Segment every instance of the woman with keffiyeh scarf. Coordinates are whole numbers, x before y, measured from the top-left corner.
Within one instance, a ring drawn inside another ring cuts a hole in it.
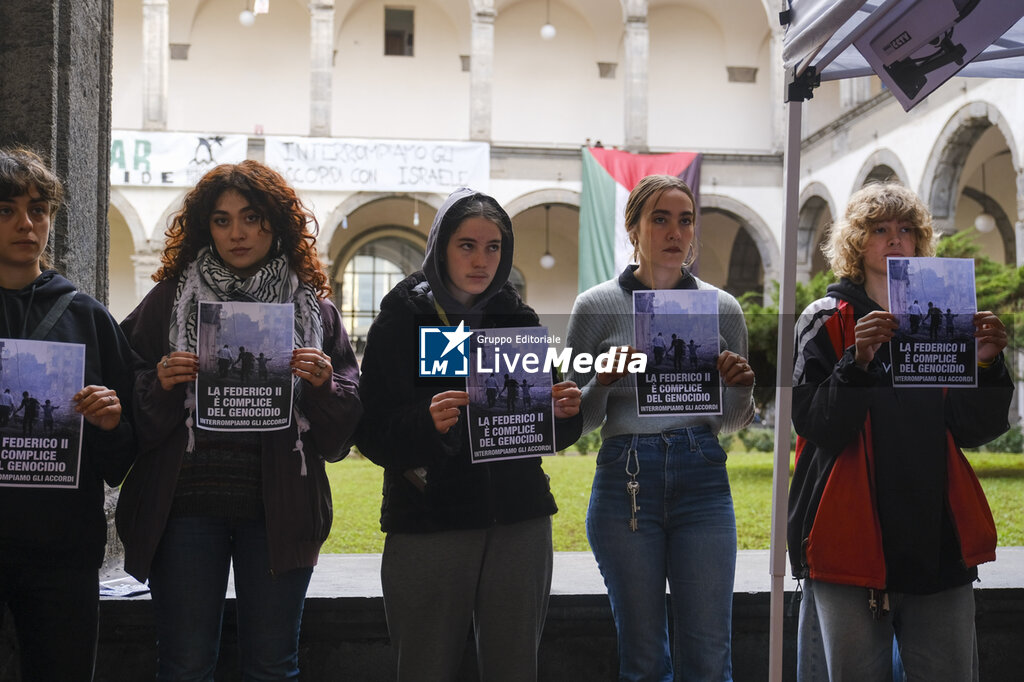
[[[131,343],[151,369],[139,374],[134,391],[139,403],[140,458],[123,485],[117,512],[117,527],[126,548],[126,570],[140,580],[149,579],[157,621],[159,679],[212,679],[217,662],[228,567],[233,564],[242,673],[245,679],[296,679],[298,675],[298,636],[305,593],[321,545],[330,530],[332,509],[324,462],[341,460],[362,411],[357,392],[358,368],[337,310],[326,297],[331,291],[315,253],[316,220],[278,173],[255,161],[214,167],[187,196],[169,228],[156,286],[122,324]],[[222,432],[195,429],[195,382],[200,361],[196,352],[199,301],[242,301],[294,304],[294,347],[290,363],[294,386],[292,425],[282,431]]]

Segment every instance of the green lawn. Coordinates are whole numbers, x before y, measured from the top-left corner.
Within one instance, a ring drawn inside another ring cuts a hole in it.
[[[351,456],[339,464],[328,465],[335,506],[334,526],[323,551],[331,553],[373,553],[382,551],[383,535],[379,529],[379,511],[382,470],[367,460]],[[728,464],[736,512],[740,549],[766,549],[769,545],[770,527],[772,466],[770,453],[750,453],[733,448]],[[560,510],[554,518],[554,545],[556,551],[589,551],[584,524],[594,466],[594,456],[568,456],[545,457],[544,466],[552,481],[552,485]],[[998,529],[1000,546],[1024,546],[1024,456],[1015,454],[970,453],[968,457],[977,472],[988,497]]]

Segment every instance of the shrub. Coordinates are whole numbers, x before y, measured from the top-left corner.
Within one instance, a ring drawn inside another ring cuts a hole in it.
[[[741,430],[736,434],[748,451],[772,452],[774,449],[774,434],[772,430],[768,429],[748,429]]]
[[[1024,453],[1024,434],[1019,426],[1013,426],[1008,431],[992,441],[978,449],[989,452],[1010,453]]]
[[[729,452],[732,446],[735,439],[735,434],[733,433],[723,435],[719,435],[718,439],[721,446],[724,451]]]
[[[578,452],[583,455],[592,454],[596,455],[599,450],[602,443],[599,430],[596,430],[580,437],[572,447]]]

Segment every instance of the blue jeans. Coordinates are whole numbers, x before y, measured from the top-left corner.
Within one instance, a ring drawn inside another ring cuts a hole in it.
[[[737,544],[735,518],[725,462],[727,457],[713,433],[704,426],[652,434],[615,436],[604,441],[599,453],[587,518],[588,538],[607,587],[617,630],[620,680],[686,680],[714,682],[731,680],[731,616]],[[630,530],[630,497],[627,493],[627,465],[639,484],[636,532]],[[670,588],[674,635],[669,648],[666,579]]]
[[[830,682],[873,680],[885,681],[893,679],[893,639],[895,635],[907,681],[962,682],[979,679],[974,619],[975,613],[973,587],[969,584],[928,595],[889,593],[890,611],[877,621],[868,609],[868,592],[866,588],[807,580],[804,589],[812,588]]]
[[[156,617],[158,644],[158,680],[213,680],[219,652],[223,611],[229,568],[233,562],[241,667],[244,681],[298,679],[298,640],[305,595],[313,568],[296,569],[279,575],[270,573],[265,521],[242,521],[205,517],[182,517],[169,520],[154,559],[149,580]]]
[[[814,598],[814,591],[812,581],[804,579],[802,587],[798,625],[797,658],[797,682],[829,682],[824,646]],[[892,646],[892,682],[908,682],[900,655],[898,642],[893,637]]]

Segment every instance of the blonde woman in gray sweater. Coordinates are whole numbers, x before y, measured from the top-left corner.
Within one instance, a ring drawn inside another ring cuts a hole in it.
[[[752,421],[754,375],[747,361],[747,331],[740,306],[732,296],[694,277],[685,269],[695,261],[694,225],[697,207],[692,191],[680,178],[656,174],[642,179],[630,194],[625,212],[626,227],[637,264],[628,266],[618,277],[589,289],[577,298],[568,330],[568,344],[577,353],[602,353],[619,346],[634,350],[633,292],[639,290],[696,289],[718,291],[720,351],[716,364],[724,387],[722,415],[637,416],[636,376],[627,372],[577,373],[571,377],[583,391],[584,433],[601,427],[602,439],[587,517],[588,537],[607,587],[618,634],[619,680],[698,680],[702,682],[732,680],[730,644],[733,583],[736,552],[736,527],[724,453],[716,438],[719,433],[737,430]],[[666,579],[672,594],[674,641],[670,647],[665,592]],[[635,483],[636,524],[632,524],[632,499],[626,483]]]

